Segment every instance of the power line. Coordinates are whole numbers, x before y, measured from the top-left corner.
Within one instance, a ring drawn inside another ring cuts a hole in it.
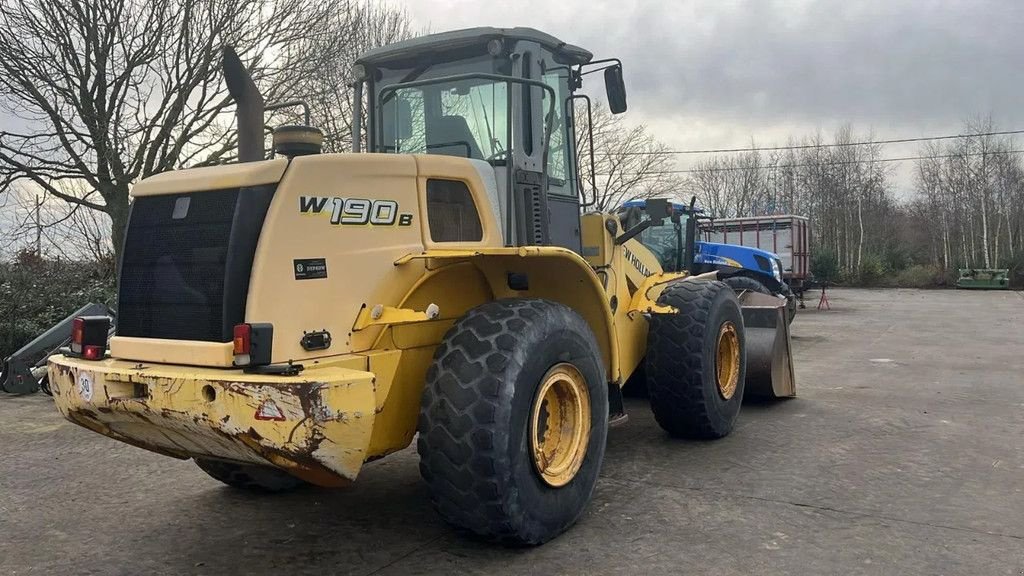
[[[840,143],[818,144],[808,144],[784,146],[734,148],[678,150],[630,152],[622,152],[621,155],[644,155],[667,154],[684,155],[746,152],[763,151],[778,151],[844,147],[878,144],[896,144],[979,137],[1023,134],[1024,130],[1011,130],[980,133],[907,138]]]
[[[1004,151],[978,152],[973,153],[917,156],[864,160],[857,160],[815,163],[782,164],[772,165],[715,167],[700,169],[671,170],[643,172],[642,175],[658,175],[721,172],[762,169],[766,170],[788,168],[839,166],[844,165],[882,163],[931,159],[944,159],[971,156],[1024,153],[1024,150],[1008,150]],[[621,173],[627,176],[635,176],[639,173]],[[599,173],[595,176],[608,176],[608,173]]]

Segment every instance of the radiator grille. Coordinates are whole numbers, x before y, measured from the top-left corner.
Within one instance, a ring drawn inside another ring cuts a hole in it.
[[[123,252],[119,289],[118,334],[124,336],[221,342],[230,341],[230,327],[243,318],[225,318],[225,287],[228,273],[227,266],[239,189],[137,198],[133,204]],[[246,278],[251,271],[251,251],[249,269],[244,271]]]

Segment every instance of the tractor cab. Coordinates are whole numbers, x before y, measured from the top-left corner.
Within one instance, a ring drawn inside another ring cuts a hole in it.
[[[580,211],[583,192],[576,167],[574,101],[590,99],[574,92],[581,87],[584,74],[604,69],[609,101],[614,112],[625,111],[625,92],[619,60],[594,61],[592,53],[531,28],[473,28],[423,37],[371,50],[358,59],[355,66],[357,118],[365,95],[368,121],[367,147],[370,152],[445,155],[468,159],[482,176],[501,224],[505,246],[554,245],[581,252]],[[353,139],[357,152],[364,138],[357,132]]]

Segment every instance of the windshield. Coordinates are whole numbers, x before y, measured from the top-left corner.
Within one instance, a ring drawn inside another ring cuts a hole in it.
[[[441,154],[493,161],[503,160],[509,148],[508,95],[508,83],[474,79],[400,88],[384,103],[382,120],[383,146],[385,152]]]

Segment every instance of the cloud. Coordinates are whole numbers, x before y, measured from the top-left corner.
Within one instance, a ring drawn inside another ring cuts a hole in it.
[[[623,58],[630,92],[630,118],[648,123],[660,138],[676,145],[698,148],[745,145],[755,136],[761,144],[783,143],[787,136],[803,136],[820,128],[827,135],[845,122],[883,138],[960,132],[964,119],[990,113],[1002,129],[1024,128],[1024,80],[1018,72],[1024,45],[1024,1],[863,1],[817,0],[686,1],[526,0],[502,4],[469,0],[405,0],[413,17],[437,31],[479,25],[537,27],[601,55]],[[892,149],[897,156],[914,150]]]

